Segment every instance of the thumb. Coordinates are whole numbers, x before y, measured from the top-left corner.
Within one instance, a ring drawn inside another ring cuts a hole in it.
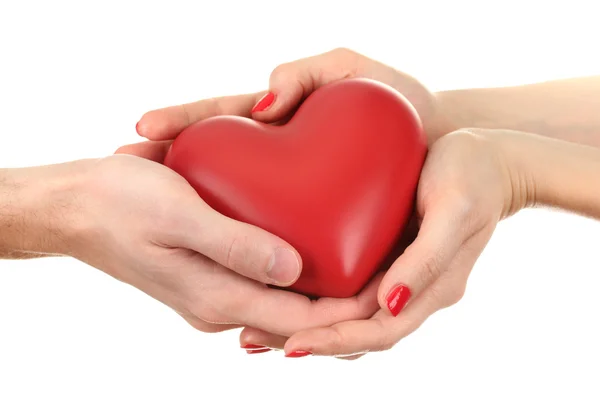
[[[358,65],[362,58],[359,54],[344,48],[340,48],[319,55],[308,57],[291,62],[282,64],[275,68],[271,74],[269,84],[269,91],[257,101],[252,110],[252,117],[256,120],[268,123],[283,120],[310,94],[322,86],[335,81],[355,76]]]
[[[260,282],[280,286],[287,286],[292,284],[298,279],[302,267],[300,255],[291,245],[278,237],[258,227],[234,220],[219,213],[206,205],[200,207],[196,206],[195,210],[186,209],[187,213],[194,210],[195,214],[188,214],[182,219],[186,224],[178,225],[179,229],[175,246],[193,250],[242,275]]]
[[[464,242],[468,239],[467,232],[462,224],[464,218],[454,214],[455,210],[449,206],[445,206],[426,213],[416,239],[392,265],[384,277],[378,291],[378,300],[382,309],[388,309],[393,316],[397,316],[411,298],[415,298],[425,289],[438,279],[442,273],[446,270]]]

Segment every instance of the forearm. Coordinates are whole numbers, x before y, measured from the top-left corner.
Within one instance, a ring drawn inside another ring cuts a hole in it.
[[[69,163],[49,166],[13,169],[0,169],[0,258],[9,259],[31,258],[49,255],[62,254],[68,249],[68,239],[70,235],[68,231],[70,218],[69,209],[73,209],[76,199],[73,192],[77,177]]]
[[[513,181],[513,190],[520,189],[517,193],[530,199],[525,203],[550,206],[560,208],[580,214],[600,219],[600,149],[596,148],[534,135],[522,135],[518,138],[505,138],[500,142],[503,153],[507,156],[506,161],[510,163],[510,170]]]
[[[453,129],[466,128],[512,129],[592,146],[600,147],[600,76],[559,80],[513,87],[470,89],[438,92],[436,96],[440,112]]]

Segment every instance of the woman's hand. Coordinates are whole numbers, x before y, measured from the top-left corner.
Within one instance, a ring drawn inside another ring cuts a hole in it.
[[[14,250],[26,258],[26,253],[69,255],[87,263],[126,283],[130,284],[174,309],[195,327],[204,332],[217,332],[241,326],[251,326],[282,335],[291,335],[299,330],[369,316],[378,308],[376,297],[377,286],[373,285],[358,296],[350,299],[324,299],[313,301],[304,296],[279,289],[269,288],[266,283],[287,286],[296,280],[301,270],[301,261],[296,251],[285,241],[259,228],[230,219],[211,209],[182,177],[168,168],[151,161],[128,155],[116,155],[98,160],[85,160],[50,166],[0,171],[0,226],[3,230],[0,239],[0,256],[5,248],[9,257]]]
[[[184,129],[191,124],[200,120],[219,115],[233,115],[250,117],[263,122],[272,123],[284,121],[291,116],[299,104],[311,93],[321,86],[338,80],[356,77],[365,77],[382,82],[394,88],[405,96],[416,109],[423,123],[430,142],[453,129],[438,107],[436,97],[414,78],[393,68],[347,49],[343,48],[277,66],[271,74],[268,91],[242,95],[207,99],[195,102],[151,111],[143,115],[136,127],[139,134],[151,141],[121,147],[117,152],[132,154],[161,162],[173,139]]]
[[[496,136],[515,137],[503,131],[455,131],[443,137],[431,147],[419,184],[417,199],[417,216],[421,225],[416,239],[392,265],[385,275],[378,289],[378,299],[381,309],[369,319],[343,322],[327,327],[321,327],[299,332],[289,338],[267,334],[255,328],[245,328],[240,335],[241,345],[251,344],[284,349],[287,356],[295,357],[309,354],[357,358],[363,353],[390,349],[401,339],[415,330],[432,314],[459,301],[464,293],[468,277],[477,259],[489,240],[499,220],[512,214],[532,201],[532,185],[527,183],[520,170],[513,168],[496,142]]]

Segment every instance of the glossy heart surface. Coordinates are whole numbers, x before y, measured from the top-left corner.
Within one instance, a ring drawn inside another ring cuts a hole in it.
[[[412,213],[418,181],[427,150],[426,138],[416,111],[402,95],[388,86],[373,80],[358,78],[331,83],[316,90],[300,106],[289,122],[280,126],[265,124],[244,117],[220,116],[207,119],[188,126],[174,141],[166,157],[164,164],[183,176],[210,206],[226,216],[263,228],[290,243],[302,256],[303,268],[300,278],[290,289],[310,296],[347,297],[357,294],[376,272],[403,232]]]

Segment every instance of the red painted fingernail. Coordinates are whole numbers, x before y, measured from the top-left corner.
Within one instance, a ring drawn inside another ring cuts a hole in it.
[[[270,107],[273,102],[275,98],[275,96],[272,92],[268,92],[267,94],[260,99],[252,109],[252,113],[263,111]]]
[[[263,353],[271,351],[271,349],[269,348],[264,348],[260,349],[246,350],[246,353],[249,354],[256,354]]]
[[[285,357],[292,358],[296,358],[308,356],[313,354],[312,353],[307,351],[299,350],[298,351],[294,351],[289,353],[285,355]]]
[[[411,296],[411,291],[407,286],[403,285],[398,285],[391,290],[386,298],[386,302],[389,309],[393,316],[397,316],[402,310],[410,298]]]
[[[241,347],[241,348],[246,349],[262,349],[267,348],[267,347],[263,345],[250,344],[246,344]]]

